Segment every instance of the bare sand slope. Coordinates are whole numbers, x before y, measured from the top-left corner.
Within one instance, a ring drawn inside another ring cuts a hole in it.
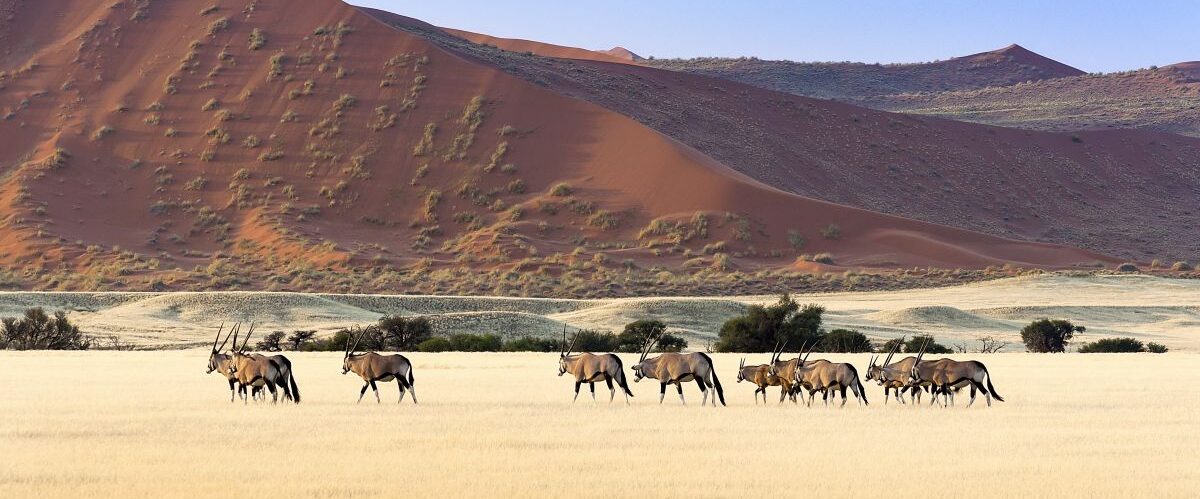
[[[203,349],[163,352],[0,352],[0,454],[0,497],[323,497],[825,497],[1090,497],[1194,497],[1200,471],[1195,451],[1200,442],[1194,419],[1200,403],[1188,381],[1194,374],[1198,355],[971,355],[986,363],[1005,402],[965,408],[965,396],[949,409],[883,403],[880,387],[868,385],[869,407],[850,402],[844,409],[771,404],[755,406],[751,386],[734,381],[738,355],[714,354],[728,407],[702,408],[695,384],[685,386],[688,408],[672,392],[660,407],[657,383],[631,383],[632,404],[592,402],[586,393],[572,406],[570,378],[558,378],[555,354],[411,354],[420,405],[398,404],[396,383],[379,383],[382,405],[370,398],[355,406],[361,381],[341,374],[339,352],[290,354],[304,401],[300,405],[230,404],[227,385],[215,374],[205,376]],[[772,456],[789,456],[800,468],[783,480],[762,465]],[[909,455],[912,465],[876,466],[871,457]],[[278,459],[237,464],[236,457],[262,455],[267,448]],[[864,368],[868,355],[829,356]],[[679,464],[661,465],[664,455],[684,456]]]
[[[64,293],[0,292],[0,315],[15,315],[30,305],[68,311],[91,334],[114,334],[143,348],[178,348],[202,345],[220,322],[256,321],[260,331],[318,330],[324,334],[349,325],[370,323],[385,314],[430,316],[438,332],[496,333],[508,337],[557,334],[564,326],[617,331],[633,320],[648,318],[662,319],[699,349],[715,337],[723,321],[742,312],[749,304],[773,302],[775,296],[712,297],[666,297],[596,300],[540,299],[483,297],[315,294],[250,292],[156,293]],[[827,308],[826,326],[855,328],[877,339],[928,333],[947,343],[967,342],[973,348],[978,337],[989,335],[1009,340],[1016,348],[1020,326],[1040,317],[1069,319],[1088,328],[1083,340],[1120,335],[1158,342],[1177,350],[1200,351],[1200,281],[1131,275],[1074,277],[1057,273],[951,287],[889,292],[807,294],[795,296],[801,303],[817,303]]]

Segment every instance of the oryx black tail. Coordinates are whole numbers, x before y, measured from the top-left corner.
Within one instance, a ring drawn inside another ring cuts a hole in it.
[[[628,396],[632,397],[634,396],[627,383],[625,374],[623,364],[619,356],[613,355],[614,358],[618,367],[618,372],[616,378],[618,384]]]
[[[700,354],[709,364],[714,387],[720,402],[724,406],[726,405],[723,394],[723,389],[718,377],[715,366],[711,358],[706,354],[700,351]]]

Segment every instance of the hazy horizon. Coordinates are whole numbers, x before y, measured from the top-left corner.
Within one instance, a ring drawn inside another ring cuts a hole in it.
[[[526,0],[502,5],[474,0],[445,3],[421,3],[392,0],[352,0],[353,4],[383,9],[441,26],[488,34],[591,49],[607,49],[619,45],[647,58],[750,57],[799,61],[848,61],[870,63],[911,63],[941,60],[998,49],[1015,43],[1047,57],[1088,72],[1114,72],[1200,59],[1200,40],[1191,35],[1190,24],[1200,17],[1200,4],[1174,0],[1147,7],[1132,8],[1119,2],[1089,2],[1070,0],[1046,5],[1026,0],[997,3],[934,1],[917,10],[907,4],[877,0],[853,4],[793,3],[770,1],[751,9],[740,4],[708,2],[693,4],[677,0],[648,3],[621,0],[604,4]]]

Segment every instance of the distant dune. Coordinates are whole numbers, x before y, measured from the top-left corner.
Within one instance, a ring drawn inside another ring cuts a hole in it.
[[[620,331],[627,323],[646,318],[661,319],[698,349],[714,340],[723,322],[742,313],[749,304],[775,302],[776,296],[667,297],[585,300],[476,297],[224,292],[200,293],[0,293],[0,316],[14,316],[31,306],[70,311],[72,319],[93,335],[115,335],[141,348],[164,349],[201,347],[221,322],[254,321],[260,331],[318,330],[323,335],[349,326],[372,323],[385,314],[429,317],[437,333],[497,334],[507,338],[526,336],[556,337],[564,328]],[[1139,276],[1090,276],[1043,275],[1008,279],[959,286],[887,292],[795,294],[793,298],[802,303],[816,303],[826,308],[825,328],[856,328],[879,342],[904,335],[932,334],[945,344],[962,343],[975,347],[980,336],[993,336],[1010,344],[1010,350],[1020,350],[1019,331],[1025,324],[1042,317],[1065,318],[1088,327],[1081,341],[1123,335],[1163,344],[1175,350],[1200,351],[1200,281]]]

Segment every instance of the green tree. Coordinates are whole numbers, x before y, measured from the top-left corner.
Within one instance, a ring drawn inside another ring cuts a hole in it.
[[[286,334],[281,331],[277,331],[268,334],[256,344],[255,348],[259,351],[274,352],[282,351],[282,343]]]
[[[769,352],[779,343],[786,343],[789,349],[799,350],[805,344],[813,345],[820,342],[825,332],[821,329],[823,308],[814,304],[801,306],[784,293],[777,303],[769,306],[753,305],[749,307],[744,315],[732,318],[725,322],[721,328],[715,350],[721,352]]]
[[[925,349],[926,353],[931,354],[945,354],[954,353],[951,349],[941,344],[937,343],[932,335],[917,335],[908,340],[905,344],[904,350],[908,353],[919,353],[927,340],[928,344]]]
[[[1145,352],[1146,348],[1141,341],[1133,338],[1124,337],[1126,338],[1106,338],[1082,345],[1078,350],[1079,353],[1136,353]]]
[[[826,334],[821,342],[820,349],[825,352],[850,353],[855,353],[872,352],[873,348],[868,338],[863,334],[855,330],[835,329]]]
[[[1059,353],[1064,352],[1075,333],[1083,333],[1086,329],[1082,326],[1076,326],[1066,320],[1052,320],[1044,318],[1034,321],[1022,329],[1021,334],[1023,342],[1029,352],[1038,353]]]

